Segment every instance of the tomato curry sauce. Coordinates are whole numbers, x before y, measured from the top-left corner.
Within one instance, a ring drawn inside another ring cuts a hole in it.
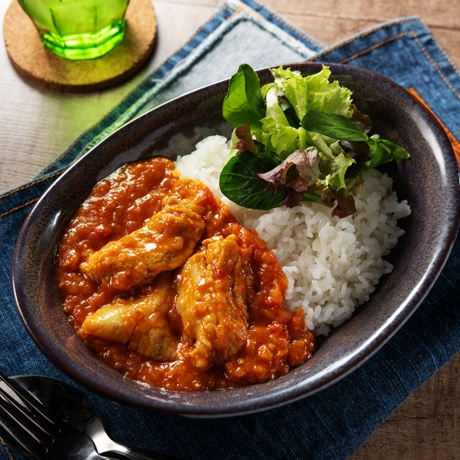
[[[59,247],[56,276],[64,307],[77,334],[98,357],[126,376],[154,386],[172,390],[195,391],[218,389],[258,383],[280,376],[309,359],[314,351],[315,337],[305,326],[302,312],[292,313],[285,310],[284,302],[287,280],[278,261],[256,232],[240,225],[223,202],[217,199],[203,183],[180,176],[171,160],[161,157],[127,164],[97,184],[72,218]]]

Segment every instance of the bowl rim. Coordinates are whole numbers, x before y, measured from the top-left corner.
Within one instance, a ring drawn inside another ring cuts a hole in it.
[[[26,238],[34,226],[37,213],[54,192],[80,165],[96,155],[101,144],[112,142],[146,117],[161,117],[162,112],[169,109],[176,104],[183,104],[187,100],[199,98],[211,91],[221,91],[227,88],[230,79],[221,80],[213,84],[196,89],[162,104],[135,118],[118,129],[96,145],[58,178],[36,203],[24,222],[17,241],[13,257],[12,272],[12,285],[17,311],[25,328],[39,349],[56,367],[81,384],[104,397],[129,406],[141,409],[195,417],[224,417],[252,413],[274,408],[312,395],[336,383],[350,374],[375,354],[405,323],[416,310],[431,289],[445,264],[455,242],[460,223],[460,193],[455,158],[450,141],[441,125],[434,115],[410,93],[398,84],[386,77],[373,71],[349,65],[330,63],[304,62],[283,65],[284,68],[309,69],[320,69],[323,64],[331,68],[332,76],[349,75],[359,78],[376,78],[382,81],[403,100],[415,105],[426,118],[437,135],[437,141],[443,145],[443,161],[447,162],[448,178],[449,184],[455,185],[454,174],[457,179],[457,188],[452,190],[452,202],[446,211],[449,215],[449,225],[445,230],[445,242],[430,265],[423,283],[424,289],[413,296],[399,309],[399,314],[382,330],[377,331],[362,347],[344,361],[317,376],[306,388],[304,380],[293,386],[259,396],[249,400],[233,401],[228,405],[215,403],[204,406],[196,407],[192,404],[179,402],[175,405],[151,398],[142,398],[137,395],[127,394],[117,388],[111,388],[89,375],[81,375],[68,360],[63,359],[62,350],[58,350],[40,328],[28,306],[30,299],[21,284],[22,275],[20,266],[21,256],[28,243]],[[260,75],[268,72],[271,67],[255,70]],[[181,394],[184,392],[171,392]],[[223,391],[235,391],[231,389]]]

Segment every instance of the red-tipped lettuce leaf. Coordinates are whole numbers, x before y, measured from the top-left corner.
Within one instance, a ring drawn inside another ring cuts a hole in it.
[[[266,190],[274,189],[275,195],[284,192],[285,197],[283,204],[289,207],[294,207],[300,203],[305,193],[319,175],[319,164],[320,158],[316,149],[312,148],[306,150],[298,150],[287,157],[282,163],[266,173],[257,173],[258,177],[264,181],[267,185]]]

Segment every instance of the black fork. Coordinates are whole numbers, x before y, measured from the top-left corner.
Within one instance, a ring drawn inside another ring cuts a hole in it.
[[[44,411],[42,403],[20,385],[15,379],[10,379],[0,372],[0,436],[5,442],[25,456],[34,459],[43,460],[74,459],[100,459],[105,458],[98,455],[91,440],[63,421],[56,420]]]

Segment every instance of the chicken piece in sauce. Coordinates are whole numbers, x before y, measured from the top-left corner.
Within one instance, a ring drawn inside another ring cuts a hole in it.
[[[175,292],[171,284],[171,273],[162,273],[156,278],[153,292],[149,295],[120,303],[115,303],[101,308],[85,319],[82,325],[82,331],[86,334],[126,345],[131,350],[158,361],[171,361],[177,358],[177,352],[178,340],[170,329],[166,316]]]
[[[206,369],[214,364],[221,365],[242,348],[246,341],[248,330],[246,302],[246,288],[245,279],[250,269],[246,259],[242,256],[234,234],[224,239],[221,237],[211,238],[203,242],[203,250],[193,255],[186,263],[180,272],[179,293],[176,299],[176,308],[182,318],[183,328],[183,340],[195,345],[190,355],[193,365],[199,369]]]
[[[152,278],[159,273],[172,270],[182,265],[192,254],[205,228],[205,222],[201,214],[205,209],[189,200],[183,200],[172,204],[167,204],[162,210],[151,217],[143,227],[115,241],[110,242],[96,252],[90,255],[87,261],[81,264],[80,269],[94,281],[100,283],[103,278],[111,277],[111,285],[120,290],[126,290],[141,283],[148,278]]]

